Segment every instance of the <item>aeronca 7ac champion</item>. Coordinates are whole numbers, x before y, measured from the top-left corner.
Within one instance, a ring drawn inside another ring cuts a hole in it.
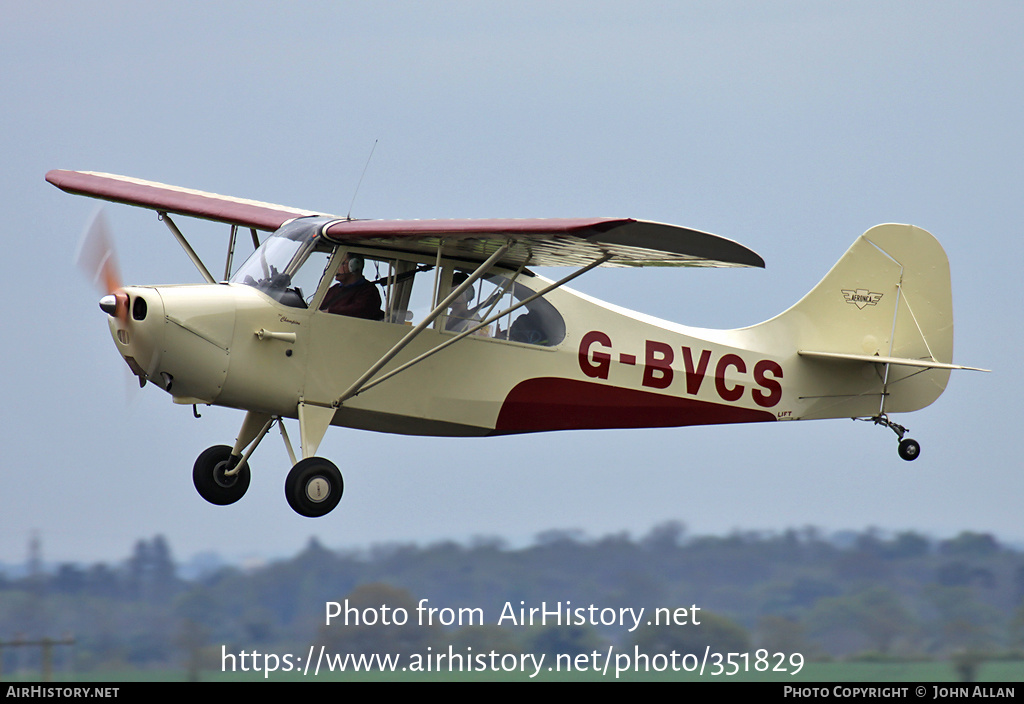
[[[190,257],[206,283],[165,286],[121,286],[103,229],[91,230],[83,252],[107,290],[100,302],[118,350],[142,385],[151,381],[184,405],[212,404],[246,410],[236,441],[204,450],[194,464],[193,481],[202,498],[221,506],[240,500],[250,483],[249,457],[275,424],[294,463],[284,484],[287,501],[301,516],[322,516],[337,506],[343,491],[343,478],[335,464],[315,454],[330,425],[416,435],[479,436],[575,429],[628,428],[860,417],[895,431],[902,459],[914,460],[921,449],[888,414],[925,408],[942,394],[952,369],[972,369],[951,363],[954,336],[948,258],[932,234],[911,225],[881,224],[862,235],[816,287],[786,312],[753,327],[722,331],[691,328],[624,310],[569,290],[564,284],[597,266],[764,267],[760,256],[736,242],[696,230],[653,222],[607,218],[377,221],[355,220],[106,174],[55,170],[45,178],[66,192],[155,210]],[[223,281],[211,275],[170,216],[190,216],[231,225]],[[248,229],[255,252],[232,273],[237,234]],[[556,282],[535,275],[530,267],[571,266],[576,270]],[[297,458],[282,419],[298,419],[301,457]]]

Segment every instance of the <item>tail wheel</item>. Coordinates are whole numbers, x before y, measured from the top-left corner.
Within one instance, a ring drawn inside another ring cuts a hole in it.
[[[912,461],[916,459],[920,454],[920,444],[915,440],[908,438],[900,441],[898,448],[898,454],[903,460]]]
[[[917,441],[910,438],[906,438],[907,428],[890,420],[885,413],[869,418],[865,418],[860,420],[870,420],[876,425],[882,425],[892,429],[899,439],[898,453],[901,458],[906,461],[912,461],[918,458],[920,454],[920,445]]]
[[[209,448],[201,453],[194,464],[193,473],[193,482],[198,493],[207,501],[216,505],[229,505],[241,499],[248,489],[250,482],[250,471],[247,463],[241,466],[237,472],[228,474],[236,460],[232,458],[231,447],[224,445],[217,445]]]
[[[341,499],[344,489],[344,483],[341,473],[333,463],[323,458],[311,457],[298,462],[288,474],[285,484],[286,499],[293,510],[306,517],[319,517],[325,515],[335,508]]]

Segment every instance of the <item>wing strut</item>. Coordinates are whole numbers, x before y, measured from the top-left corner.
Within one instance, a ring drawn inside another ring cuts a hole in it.
[[[213,284],[217,283],[211,274],[170,217],[167,212],[159,211],[158,218],[163,221],[196,267],[207,283]]]
[[[382,376],[364,385],[350,396],[354,396],[371,388],[426,359],[445,348],[471,335],[522,306],[527,304],[578,277],[609,260],[614,255],[607,253],[599,259],[551,284],[539,291],[504,310],[489,316],[484,320]]]
[[[493,264],[506,254],[513,244],[510,240],[496,251],[473,272],[469,277],[450,292],[446,298],[442,301],[419,323],[352,384],[335,402],[335,406],[341,405],[344,401],[357,394],[367,381],[390,361],[408,344],[433,322],[436,318],[447,310],[451,303],[490,269]]]
[[[230,279],[232,263],[238,228],[237,224],[232,224],[230,229],[229,242],[225,266],[224,281]]]

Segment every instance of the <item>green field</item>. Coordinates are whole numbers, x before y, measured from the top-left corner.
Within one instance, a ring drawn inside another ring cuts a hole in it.
[[[714,681],[775,682],[781,684],[798,682],[958,682],[958,674],[951,663],[944,661],[931,662],[883,663],[839,662],[809,663],[796,675],[757,672],[741,673],[730,677],[668,672],[626,673],[617,679],[626,682],[649,681]],[[201,672],[200,681],[222,682],[267,680],[276,682],[321,681],[355,681],[370,682],[393,681],[416,682],[445,681],[531,681],[528,675],[517,673],[420,673],[396,672],[328,673],[315,677],[292,673],[273,673],[265,679],[262,672],[228,673],[207,670]],[[53,679],[57,682],[143,682],[148,681],[183,682],[189,678],[184,670],[103,670],[76,675],[65,672],[56,672]],[[993,661],[981,665],[975,678],[979,682],[1024,682],[1024,661]],[[613,671],[606,675],[591,672],[557,673],[544,671],[532,681],[616,681]],[[38,673],[6,673],[0,682],[38,681]]]

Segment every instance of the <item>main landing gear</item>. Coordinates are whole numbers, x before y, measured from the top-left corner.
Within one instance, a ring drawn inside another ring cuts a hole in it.
[[[193,480],[195,488],[204,499],[216,505],[229,505],[241,499],[248,489],[250,482],[250,472],[247,463],[238,464],[239,457],[233,457],[231,453],[232,448],[225,445],[218,445],[209,448],[201,453],[194,464],[193,473]]]
[[[300,461],[289,472],[285,484],[285,496],[291,508],[301,515],[308,517],[319,517],[327,514],[339,503],[344,489],[343,477],[337,467],[331,461],[317,457],[311,457]]]
[[[216,505],[229,505],[242,498],[249,486],[251,476],[247,461],[256,447],[275,423],[279,425],[285,445],[293,464],[285,482],[285,497],[293,510],[304,517],[321,517],[332,511],[339,503],[344,491],[343,476],[335,464],[321,457],[306,456],[298,462],[280,417],[250,412],[246,417],[234,447],[216,445],[202,452],[196,460],[193,470],[193,482],[197,491],[205,500]],[[314,452],[320,439],[312,440],[318,432],[321,438],[329,423],[331,412],[300,408],[300,422],[304,451]]]
[[[899,438],[898,453],[901,458],[906,461],[912,461],[918,458],[920,454],[920,445],[916,440],[904,437],[907,431],[907,428],[888,419],[887,414],[883,413],[879,415],[869,418],[861,419],[873,421],[875,425],[883,425],[894,431]]]

